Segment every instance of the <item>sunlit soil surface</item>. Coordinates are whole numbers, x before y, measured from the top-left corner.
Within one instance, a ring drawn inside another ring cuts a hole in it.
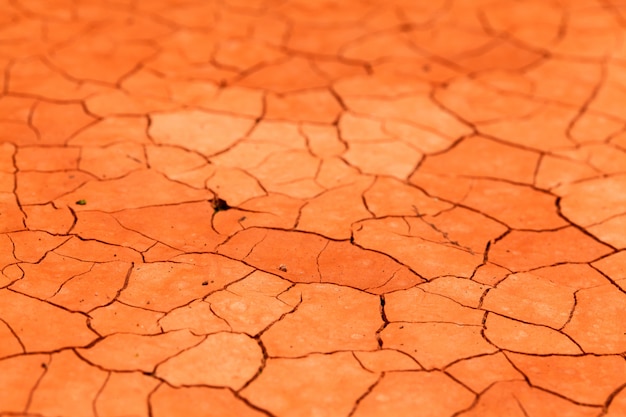
[[[619,0],[576,1],[258,0],[0,0],[0,263],[0,417],[205,417],[209,416],[346,417],[625,416],[626,404],[626,4]]]

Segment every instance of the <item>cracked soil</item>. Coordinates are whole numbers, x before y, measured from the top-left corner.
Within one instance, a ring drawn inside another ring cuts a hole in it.
[[[0,0],[0,313],[0,417],[67,417],[305,417],[430,416],[435,417],[626,416],[626,3],[621,0],[316,0]]]

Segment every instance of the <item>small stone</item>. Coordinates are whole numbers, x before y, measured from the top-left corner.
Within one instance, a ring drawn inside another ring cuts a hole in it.
[[[226,201],[220,198],[216,197],[215,198],[211,200],[211,204],[215,212],[224,211],[225,211],[231,208]]]

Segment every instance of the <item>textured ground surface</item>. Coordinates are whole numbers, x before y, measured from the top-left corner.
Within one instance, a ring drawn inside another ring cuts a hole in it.
[[[545,1],[348,1],[2,0],[0,6],[0,271],[0,416],[136,417],[199,416],[377,416],[624,416],[626,408],[626,3],[617,0]]]

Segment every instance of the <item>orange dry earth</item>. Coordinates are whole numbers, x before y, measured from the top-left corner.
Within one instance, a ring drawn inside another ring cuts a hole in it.
[[[277,417],[456,416],[626,416],[626,5],[620,0],[525,1],[307,0],[1,0],[0,5],[0,265],[0,416],[56,417],[272,416]]]

